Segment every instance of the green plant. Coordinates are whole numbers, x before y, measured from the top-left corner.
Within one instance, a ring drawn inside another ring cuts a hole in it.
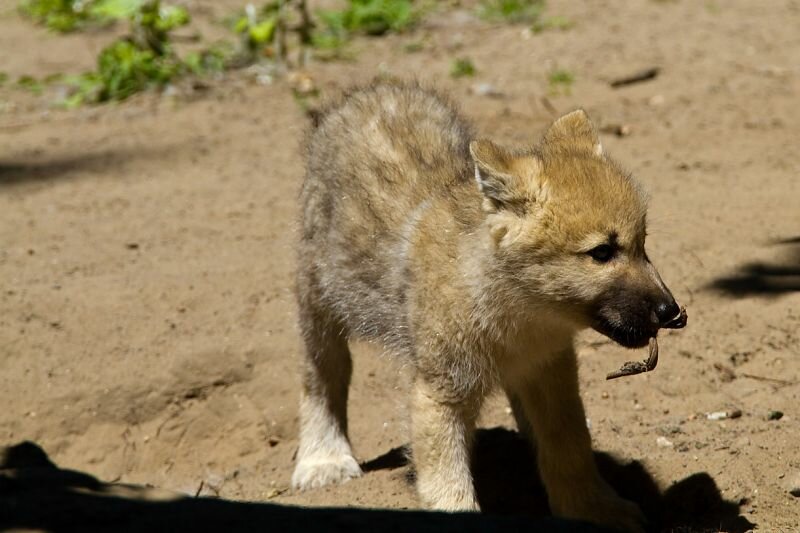
[[[80,29],[89,24],[101,25],[131,16],[142,4],[144,0],[24,0],[20,5],[20,10],[22,14],[47,27],[52,30],[60,32],[68,32]]]
[[[476,72],[476,69],[473,63],[469,58],[464,57],[462,58],[457,58],[452,62],[450,70],[450,75],[455,78],[474,76]]]
[[[322,28],[311,33],[311,43],[315,48],[325,50],[335,50],[341,48],[354,34],[360,34],[376,36],[391,32],[400,32],[410,27],[418,20],[420,13],[414,6],[410,0],[349,0],[346,8],[342,10],[327,10],[318,12],[318,16],[322,24]]]
[[[26,90],[34,94],[38,95],[42,93],[44,88],[44,84],[39,80],[29,75],[24,75],[17,79],[16,85],[21,89]]]
[[[28,0],[20,4],[20,10],[23,14],[55,31],[66,32],[72,31],[88,20],[89,16],[88,11],[83,8],[83,2],[76,0]]]
[[[114,43],[101,52],[98,59],[98,68],[95,75],[101,86],[97,96],[97,101],[116,100],[122,100],[149,87],[166,85],[177,75],[182,71],[183,66],[176,56],[158,54],[155,50],[145,49],[130,41],[121,40]]]
[[[573,73],[567,70],[557,68],[549,72],[547,76],[550,92],[552,95],[564,94],[568,94],[571,92],[571,88],[575,80],[575,77]]]
[[[257,11],[253,4],[247,5],[243,14],[236,19],[233,25],[233,29],[240,37],[242,52],[251,62],[273,40],[278,25],[281,21],[281,5],[277,2],[269,2]]]
[[[313,23],[307,9],[306,0],[271,0],[258,9],[252,4],[247,4],[243,11],[227,19],[229,27],[239,35],[239,46],[231,61],[231,66],[244,66],[253,63],[266,56],[280,63],[289,64],[289,51],[299,45],[298,63],[302,64],[305,60],[306,46],[311,45]]]
[[[537,21],[543,12],[545,7],[545,0],[481,0],[478,13],[481,18],[492,21],[502,21],[516,23],[532,23]]]
[[[549,30],[554,30],[565,31],[571,29],[575,24],[568,18],[561,16],[554,16],[536,20],[531,26],[531,28],[534,33],[538,33]]]
[[[197,75],[202,75],[221,72],[228,68],[232,63],[232,59],[235,55],[235,51],[232,45],[227,42],[223,41],[215,44],[208,48],[198,52],[192,52],[186,55],[183,61],[189,71]]]
[[[422,41],[416,41],[407,43],[402,47],[405,52],[410,54],[420,52],[425,49],[425,43]]]
[[[336,31],[341,31],[351,34],[359,33],[370,35],[382,35],[391,31],[401,31],[409,27],[415,20],[416,15],[410,0],[349,0],[347,9],[323,11],[318,14],[326,26]]]
[[[68,108],[86,102],[103,102],[113,100],[123,100],[136,93],[151,87],[165,86],[178,76],[198,68],[203,64],[203,57],[194,58],[192,66],[183,62],[172,50],[169,39],[170,31],[189,23],[189,15],[184,8],[172,6],[162,6],[159,0],[150,0],[143,3],[131,18],[132,35],[115,41],[103,49],[98,57],[96,70],[66,79],[75,91],[64,103]]]

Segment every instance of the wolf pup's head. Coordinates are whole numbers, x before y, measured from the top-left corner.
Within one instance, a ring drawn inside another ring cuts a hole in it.
[[[558,119],[547,131],[538,148],[519,152],[509,151],[487,140],[473,141],[470,145],[478,184],[485,197],[484,208],[498,275],[505,279],[524,312],[555,314],[578,327],[591,327],[626,347],[642,347],[662,328],[674,322],[680,311],[671,293],[648,258],[645,249],[646,225],[646,198],[635,181],[604,153],[595,129],[584,111],[577,110]]]

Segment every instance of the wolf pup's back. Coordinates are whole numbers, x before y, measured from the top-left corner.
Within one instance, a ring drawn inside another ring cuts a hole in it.
[[[472,175],[469,148],[473,130],[446,98],[417,84],[376,83],[350,92],[323,112],[307,139],[307,172],[301,195],[302,215],[302,237],[299,251],[301,275],[320,291],[319,298],[340,311],[340,319],[348,322],[348,329],[365,337],[382,339],[398,349],[403,342],[398,321],[404,314],[398,307],[404,305],[404,264],[409,235],[418,213],[434,198],[446,194],[458,184],[469,183]]]

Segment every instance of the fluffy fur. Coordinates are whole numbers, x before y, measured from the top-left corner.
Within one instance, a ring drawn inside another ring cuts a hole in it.
[[[661,323],[677,313],[677,306],[644,252],[646,202],[637,184],[604,153],[593,125],[581,109],[556,120],[536,147],[515,152],[474,137],[472,128],[443,96],[414,84],[378,83],[350,92],[320,115],[307,140],[307,173],[301,195],[302,213],[297,282],[300,323],[305,342],[300,444],[293,485],[304,490],[361,475],[348,439],[346,405],[351,366],[347,340],[355,335],[380,342],[416,369],[412,398],[412,446],[419,496],[428,507],[449,510],[478,509],[468,464],[473,430],[484,397],[498,385],[507,392],[520,428],[535,443],[540,471],[554,514],[637,531],[642,525],[637,506],[617,496],[596,471],[578,385],[573,339],[579,329],[594,327],[627,347],[644,345]]]

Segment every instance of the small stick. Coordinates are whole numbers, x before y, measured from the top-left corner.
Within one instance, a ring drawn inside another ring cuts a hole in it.
[[[654,336],[649,342],[649,356],[647,360],[643,361],[631,361],[624,363],[620,369],[607,374],[606,380],[609,380],[651,371],[655,369],[657,365],[659,352],[657,340]]]
[[[617,88],[642,82],[653,79],[658,76],[660,69],[657,67],[652,67],[622,78],[617,79],[610,81],[610,86],[613,88]]]
[[[739,375],[745,377],[756,380],[763,381],[772,382],[784,385],[792,385],[798,383],[795,381],[785,380],[777,378],[774,378],[745,373],[740,372]]]

